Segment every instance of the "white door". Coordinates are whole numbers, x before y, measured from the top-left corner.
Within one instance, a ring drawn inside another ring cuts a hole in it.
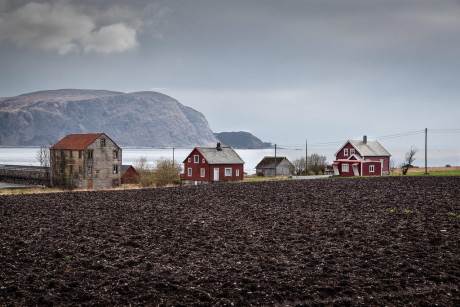
[[[219,181],[219,168],[214,168],[214,177],[213,175],[214,181]]]
[[[352,167],[353,169],[354,176],[359,176],[358,166],[355,164],[354,163]]]

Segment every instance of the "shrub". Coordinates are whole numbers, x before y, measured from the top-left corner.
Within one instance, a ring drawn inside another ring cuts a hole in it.
[[[181,169],[180,164],[171,160],[166,159],[158,161],[156,166],[153,171],[154,179],[156,186],[165,186],[169,184],[180,184],[180,173]]]

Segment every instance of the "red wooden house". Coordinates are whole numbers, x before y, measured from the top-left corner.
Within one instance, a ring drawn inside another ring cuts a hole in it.
[[[368,141],[365,135],[362,140],[349,140],[336,152],[336,159],[333,164],[334,175],[347,176],[376,176],[389,175],[390,171],[390,159],[391,155],[378,141]]]
[[[184,172],[181,176],[181,179],[187,182],[196,184],[208,182],[233,181],[239,181],[243,180],[243,168],[244,162],[241,158],[231,147],[223,146],[218,142],[216,147],[195,147],[183,162],[184,164]]]

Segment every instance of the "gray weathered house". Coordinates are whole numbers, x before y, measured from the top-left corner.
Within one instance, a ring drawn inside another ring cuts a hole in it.
[[[122,151],[120,147],[104,133],[87,133],[85,134],[71,134],[66,136],[50,148],[50,176],[52,186],[60,186],[76,188],[95,189],[101,189],[108,188],[120,185],[121,181],[121,173]]]
[[[285,157],[278,157],[266,156],[260,161],[256,167],[256,174],[259,176],[275,176],[275,172],[277,176],[288,176],[293,175],[294,171],[294,165]]]

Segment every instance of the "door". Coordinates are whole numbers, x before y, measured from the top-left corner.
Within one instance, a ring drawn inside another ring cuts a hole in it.
[[[214,177],[213,175],[214,181],[219,181],[219,168],[214,168],[214,173],[213,171]]]
[[[358,168],[358,165],[357,164],[353,164],[352,167],[354,176],[360,176]]]

